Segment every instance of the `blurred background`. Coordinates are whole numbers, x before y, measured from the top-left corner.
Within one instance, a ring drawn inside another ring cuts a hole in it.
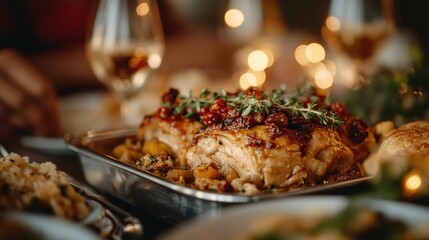
[[[233,91],[254,86],[270,90],[284,84],[294,90],[304,82],[309,82],[319,89],[321,94],[328,94],[347,103],[348,109],[374,123],[385,119],[394,120],[398,125],[414,119],[428,118],[428,76],[427,57],[429,53],[429,32],[425,24],[429,19],[429,2],[422,0],[409,1],[401,0],[389,1],[394,27],[371,51],[369,68],[365,69],[364,81],[360,82],[348,70],[354,63],[329,47],[322,30],[330,27],[327,20],[330,10],[331,0],[288,0],[284,1],[264,0],[228,0],[158,0],[165,41],[165,53],[160,69],[146,85],[128,104],[135,116],[130,120],[130,124],[138,124],[144,114],[152,113],[159,104],[161,94],[169,87],[175,87],[185,93],[191,90],[197,92],[204,88],[223,88]],[[2,0],[0,4],[0,49],[10,48],[17,49],[50,79],[60,98],[60,111],[63,116],[63,127],[68,131],[94,127],[93,118],[104,119],[105,124],[97,123],[97,127],[112,126],[113,117],[117,108],[114,98],[104,91],[105,87],[96,79],[88,63],[84,49],[91,17],[97,1],[89,0]],[[98,108],[87,120],[81,116],[73,118],[83,108]],[[94,96],[93,91],[101,94]],[[368,42],[363,46],[374,43]]]

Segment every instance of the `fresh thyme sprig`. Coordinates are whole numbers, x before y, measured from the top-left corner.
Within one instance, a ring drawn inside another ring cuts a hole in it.
[[[317,96],[313,96],[311,95],[312,89],[310,88],[302,88],[296,92],[287,94],[285,86],[270,92],[264,92],[249,94],[241,92],[235,95],[228,95],[225,90],[220,90],[220,92],[212,92],[207,89],[203,90],[198,97],[193,96],[192,91],[186,96],[182,95],[178,96],[180,100],[178,105],[174,109],[174,113],[183,113],[186,118],[197,117],[200,110],[205,107],[209,107],[213,101],[220,98],[226,101],[227,106],[239,110],[242,116],[245,116],[254,113],[264,113],[269,114],[272,109],[288,110],[293,116],[300,116],[307,120],[313,120],[317,119],[322,125],[337,127],[343,125],[343,120],[333,112],[321,107],[317,104],[319,100]],[[311,102],[304,105],[301,100],[307,99],[310,95]]]
[[[200,93],[199,97],[194,97],[191,90],[187,96],[183,95],[179,95],[178,97],[181,101],[174,109],[175,114],[180,113],[185,113],[185,117],[187,118],[191,118],[194,116],[198,116],[198,112],[199,112],[201,108],[210,106],[210,105],[215,99],[219,98],[219,95],[208,90],[209,89],[205,89]]]
[[[293,115],[298,116],[302,116],[304,119],[309,120],[316,118],[318,118],[319,122],[324,125],[330,125],[336,127],[343,125],[343,120],[333,112],[328,111],[325,107],[317,108],[317,102],[308,103],[305,107],[301,102],[296,102],[291,105],[276,105],[277,108],[289,110]]]

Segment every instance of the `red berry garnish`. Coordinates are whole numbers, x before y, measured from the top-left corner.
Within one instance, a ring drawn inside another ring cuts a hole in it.
[[[227,105],[227,104],[225,100],[220,98],[216,99],[210,106],[210,112],[215,112],[220,113],[220,110],[228,106]]]
[[[170,120],[175,121],[183,120],[183,114],[173,114],[170,116]]]
[[[228,116],[229,108],[224,108],[220,109],[220,115],[222,120],[224,120],[228,118]]]
[[[202,119],[205,125],[210,125],[215,124],[221,121],[221,117],[220,114],[214,112],[210,112],[203,115]]]
[[[163,119],[167,119],[172,115],[173,111],[171,108],[166,107],[162,107],[158,109],[158,116]]]
[[[202,107],[198,113],[200,117],[201,117],[210,112],[210,111],[209,107],[203,107],[203,109]]]
[[[238,118],[240,115],[240,111],[234,108],[230,108],[230,110],[228,112],[228,117],[233,118]]]
[[[274,125],[278,127],[287,127],[289,123],[289,118],[286,113],[282,112],[274,112],[276,113],[272,113],[264,120],[265,125]]]
[[[336,113],[337,116],[342,117],[347,117],[347,112],[346,108],[344,104],[340,102],[334,102],[336,103],[332,103],[331,106],[330,105],[332,111]]]
[[[261,89],[255,88],[248,88],[250,89],[246,90],[246,95],[249,96],[253,96],[253,94],[256,98],[261,99],[262,99],[263,95],[263,91],[259,90]]]
[[[179,95],[179,91],[176,89],[170,88],[172,89],[168,89],[170,90],[162,96],[162,101],[164,102],[168,102],[172,104],[176,101],[177,96]]]
[[[254,113],[253,116],[253,118],[256,123],[260,123],[264,122],[266,117],[265,114],[266,113]]]
[[[348,118],[345,127],[347,133],[348,131],[348,136],[351,141],[356,144],[359,144],[363,142],[368,136],[368,126],[366,122],[356,117]]]

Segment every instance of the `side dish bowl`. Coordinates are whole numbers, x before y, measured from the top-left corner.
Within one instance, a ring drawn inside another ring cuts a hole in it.
[[[401,202],[369,198],[353,199],[340,196],[296,196],[285,199],[279,199],[240,206],[236,206],[224,209],[224,211],[213,214],[208,213],[179,225],[159,238],[163,240],[171,240],[191,239],[197,236],[204,236],[205,239],[215,240],[219,239],[257,239],[250,237],[257,232],[262,233],[268,230],[269,233],[274,233],[279,230],[280,235],[293,229],[294,223],[286,224],[284,222],[292,219],[296,222],[301,221],[308,223],[314,221],[321,223],[326,222],[328,218],[340,213],[352,204],[361,213],[370,210],[383,215],[392,221],[390,227],[395,228],[399,221],[409,228],[417,229],[422,227],[429,226],[429,209],[419,206]],[[367,224],[369,220],[371,227],[375,224],[368,218],[353,218],[355,226]],[[350,223],[352,219],[350,215],[342,215],[336,220],[340,220],[342,224],[346,221]],[[311,230],[300,229],[300,231],[298,226],[295,233],[309,234]],[[377,236],[370,236],[376,239],[382,239],[381,232],[373,232]],[[330,231],[339,230],[340,226],[332,225]],[[425,240],[429,231],[423,231]],[[270,238],[267,235],[265,239],[280,239],[274,237]],[[334,235],[330,235],[327,239],[334,239]],[[348,214],[353,214],[349,209]],[[314,232],[311,232],[316,239]],[[281,233],[282,229],[286,232]]]

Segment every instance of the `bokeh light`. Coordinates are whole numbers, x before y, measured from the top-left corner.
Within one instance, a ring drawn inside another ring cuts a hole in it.
[[[314,79],[316,74],[318,74],[316,73],[322,70],[327,70],[327,69],[324,63],[320,62],[318,63],[312,64],[310,65],[305,69],[310,76]]]
[[[148,59],[148,65],[152,68],[156,69],[157,68],[161,65],[162,59],[160,55],[156,54],[152,54]]]
[[[246,89],[252,86],[255,86],[256,84],[256,76],[252,75],[254,74],[249,73],[245,72],[247,73],[242,74],[240,78],[240,86],[242,89]]]
[[[296,48],[295,53],[295,58],[298,63],[302,66],[304,66],[308,64],[310,62],[306,56],[306,51],[307,45],[300,45]]]
[[[317,43],[312,43],[308,45],[305,50],[305,55],[309,62],[315,63],[323,61],[325,58],[325,51],[322,45],[321,45]]]
[[[228,27],[236,28],[242,25],[244,21],[244,15],[240,10],[236,9],[231,9],[227,11],[224,16],[224,20]]]
[[[406,189],[411,191],[415,191],[419,189],[422,183],[422,179],[421,178],[418,174],[414,173],[410,174],[411,175],[406,176],[404,183]]]
[[[333,83],[333,77],[331,73],[327,70],[326,69],[322,69],[322,70],[317,71],[314,78],[315,80],[315,82],[318,88],[323,89],[327,89],[331,87]]]
[[[240,76],[240,80],[239,81],[240,87],[244,90],[250,87],[262,87],[263,83],[264,84],[266,77],[265,71],[261,71],[255,72],[257,71],[248,71]]]
[[[340,22],[337,18],[333,16],[330,16],[326,18],[325,23],[326,27],[331,31],[333,32],[337,32],[339,31],[341,27],[341,23]]]
[[[268,66],[266,67],[271,67],[274,63],[275,58],[273,52],[270,50],[266,48],[262,48],[264,49],[261,49],[266,55],[268,58]]]
[[[334,81],[334,77],[336,73],[336,64],[331,60],[326,58],[326,53],[324,48],[321,44],[317,43],[311,43],[308,45],[299,45],[295,50],[295,59],[302,67],[307,76],[314,80],[314,83],[318,88],[323,90],[332,87]]]
[[[336,75],[337,69],[336,65],[333,61],[329,59],[325,59],[324,62],[324,64],[327,70],[334,76]]]
[[[256,50],[252,52],[248,55],[248,57],[247,62],[249,67],[253,70],[256,71],[261,71],[267,68],[269,64],[269,59],[267,55],[264,51],[260,50]]]
[[[138,16],[146,16],[149,12],[150,9],[148,3],[146,2],[142,2],[144,3],[139,4],[136,9],[136,12]]]

